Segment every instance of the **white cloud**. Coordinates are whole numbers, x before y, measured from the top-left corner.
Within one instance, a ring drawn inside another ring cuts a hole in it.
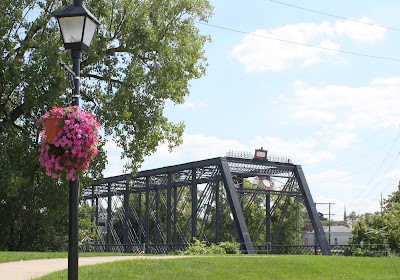
[[[336,53],[319,48],[313,48],[304,46],[307,42],[306,35],[292,26],[287,26],[273,30],[258,30],[255,32],[245,36],[241,43],[233,48],[231,54],[235,58],[241,63],[245,65],[245,70],[248,72],[252,72],[268,70],[282,71],[286,69],[295,61],[301,60],[306,64],[312,64],[318,60],[320,60],[323,54],[334,54]],[[299,43],[297,44],[289,43],[283,41],[289,41]],[[275,38],[280,40],[269,39],[267,38]],[[338,45],[334,47],[337,49]]]
[[[264,149],[268,150],[270,154],[274,154],[280,156],[286,156],[292,159],[293,163],[302,164],[308,164],[325,160],[329,160],[334,158],[335,156],[331,153],[327,151],[320,151],[316,150],[318,143],[313,139],[304,139],[300,140],[296,139],[289,141],[283,139],[271,137],[257,137],[253,142],[252,140],[253,147],[264,147]]]
[[[248,147],[236,140],[222,139],[216,137],[197,134],[183,134],[183,144],[175,149],[170,153],[168,150],[167,145],[164,144],[159,146],[156,152],[152,155],[146,158],[142,168],[146,169],[160,167],[184,163],[194,161],[217,157],[224,157],[228,151],[233,150],[244,151],[248,151]]]
[[[400,170],[391,170],[391,171],[384,174],[381,179],[386,180],[395,181],[399,180],[400,176]]]
[[[348,172],[340,170],[330,170],[322,172],[311,174],[306,179],[311,183],[316,185],[323,186],[323,188],[334,189],[349,189],[349,187],[354,190],[359,189],[357,190],[362,190],[364,186],[358,185],[354,185],[352,182],[352,176]]]
[[[332,203],[332,212],[337,214],[332,218],[335,220],[341,220],[343,211],[345,205],[348,215],[352,210],[358,213],[373,212],[377,211],[379,206],[373,198],[371,197],[360,196],[366,187],[364,184],[356,183],[357,180],[353,178],[352,174],[346,171],[340,170],[327,170],[329,171],[311,174],[306,174],[306,177],[313,195],[315,203]],[[328,205],[317,205],[317,210],[328,214]]]
[[[300,110],[294,113],[295,117],[301,119],[307,120],[307,123],[312,122],[321,123],[319,122],[331,123],[335,121],[336,119],[336,114],[332,112],[324,112],[324,111],[309,109],[311,110]]]
[[[339,132],[334,134],[330,137],[328,138],[330,139],[328,142],[331,146],[339,148],[347,148],[359,142],[359,138],[358,135],[352,132],[347,131],[345,132]]]
[[[200,101],[186,100],[184,104],[178,105],[179,107],[187,109],[202,108],[209,106],[206,104],[208,103],[202,102],[204,101]]]
[[[236,140],[220,139],[216,137],[197,134],[183,134],[183,144],[170,152],[166,143],[159,145],[155,153],[145,159],[140,170],[144,170],[179,164],[194,161],[217,157],[224,157],[229,150],[248,151],[248,147]],[[122,151],[110,138],[106,145],[108,164],[104,173],[104,177],[119,175],[125,172],[123,166],[126,162],[126,160],[121,160],[120,155]]]
[[[230,139],[223,139],[212,136],[208,136],[200,134],[183,134],[183,144],[169,152],[167,144],[160,144],[155,153],[148,157],[146,157],[141,169],[144,170],[179,164],[211,158],[227,156],[226,153],[230,151],[240,151],[252,153],[256,147],[264,147],[271,153],[280,156],[287,156],[294,160],[301,163],[305,160],[309,162],[313,161],[333,158],[332,154],[322,151],[314,153],[312,151],[316,144],[314,140],[308,139],[309,140],[288,142],[280,139],[268,137],[258,137],[249,144],[244,144],[239,141]],[[109,162],[104,173],[105,177],[110,176],[118,175],[123,173],[123,164],[127,161],[119,159],[121,151],[112,140],[108,140],[106,147]]]
[[[123,166],[126,164],[126,160],[122,159],[121,160],[121,155],[122,149],[118,147],[114,141],[110,138],[109,138],[106,143],[105,145],[105,149],[107,153],[107,157],[108,163],[105,170],[103,171],[103,175],[106,177],[114,176],[119,175],[125,173]]]
[[[303,122],[311,122],[323,125],[330,125],[325,128],[335,129],[340,128],[367,127],[383,127],[393,123],[400,118],[400,87],[399,78],[392,77],[373,80],[370,86],[364,87],[353,87],[330,85],[323,88],[303,87],[299,86],[295,87],[296,98],[290,102],[295,105],[292,112],[294,118]],[[300,83],[296,82],[297,86]]]
[[[379,189],[380,193],[385,195],[386,196],[391,194],[392,192],[397,190],[398,188],[400,174],[400,170],[393,169],[393,170],[385,172],[384,174],[378,177],[376,181],[372,184],[371,184],[374,188]],[[389,160],[394,163],[397,159],[397,158],[393,160],[395,161]]]
[[[169,153],[166,145],[160,145],[156,152],[151,156],[146,158],[142,169],[147,169],[172,165],[211,158],[225,156],[228,151],[242,151],[252,153],[256,147],[264,147],[271,155],[286,156],[293,160],[294,163],[303,164],[311,163],[319,161],[332,159],[335,157],[331,152],[316,149],[317,144],[315,140],[311,139],[287,141],[278,138],[268,137],[257,137],[247,143],[242,143],[236,140],[227,139],[223,139],[211,136],[207,136],[199,134],[192,135],[186,134],[183,137],[183,144],[174,149],[172,153]]]
[[[400,77],[388,77],[384,78],[380,78],[374,79],[371,83],[372,85],[379,86],[394,86],[399,87],[400,85]]]
[[[378,40],[383,37],[387,30],[386,28],[374,26],[372,21],[366,17],[361,18],[355,21],[351,20],[339,21],[336,22],[333,28],[337,34],[343,34],[347,36],[352,39],[363,42],[373,42]],[[367,23],[367,25],[363,24],[363,23]],[[359,22],[364,22],[360,24]]]
[[[346,199],[346,204],[347,214],[348,214],[352,211],[354,211],[359,214],[366,213],[374,213],[380,210],[380,196],[378,193],[378,196],[370,196],[366,197],[364,196],[354,197],[351,199]]]
[[[376,212],[380,210],[380,206],[378,201],[370,199],[358,199],[350,200],[346,197],[342,197],[342,198],[323,195],[318,194],[318,195],[313,196],[314,200],[317,204],[316,207],[318,212],[325,214],[325,217],[328,218],[329,208],[329,203],[331,203],[331,219],[337,221],[343,221],[344,211],[346,208],[346,214],[349,215],[353,210],[358,214],[362,214],[367,212],[372,213]]]
[[[232,48],[231,55],[244,65],[247,72],[265,71],[266,70],[281,71],[286,69],[296,62],[300,62],[301,65],[306,66],[318,63],[330,56],[338,54],[334,50],[340,50],[342,46],[337,42],[332,41],[337,40],[343,35],[353,40],[361,42],[373,42],[379,40],[384,36],[386,29],[370,25],[363,24],[348,20],[343,21],[337,21],[332,24],[328,22],[324,22],[320,24],[308,23],[303,23],[287,25],[273,29],[260,29],[244,37],[241,43]],[[362,18],[360,21],[372,23],[368,18]],[[338,59],[336,63],[343,63],[343,61]]]

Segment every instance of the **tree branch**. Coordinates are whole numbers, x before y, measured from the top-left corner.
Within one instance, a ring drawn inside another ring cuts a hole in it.
[[[24,109],[25,105],[26,104],[22,103],[12,110],[10,114],[5,116],[0,123],[0,127],[4,127],[14,125],[14,123],[18,118],[24,114]]]
[[[24,55],[27,48],[28,42],[42,29],[46,26],[49,21],[53,16],[54,11],[50,11],[51,7],[54,5],[54,1],[53,3],[48,3],[49,5],[44,9],[45,15],[47,12],[47,15],[41,18],[40,15],[37,21],[35,22],[36,24],[32,26],[26,34],[25,38],[24,39],[21,43],[20,47],[16,49],[16,58],[18,59],[23,58]]]
[[[91,73],[82,75],[82,77],[91,78],[92,78],[103,81],[110,81],[114,83],[121,84],[123,84],[123,82],[119,80],[115,79],[110,79],[106,78],[103,76],[98,75],[94,74],[89,74]]]

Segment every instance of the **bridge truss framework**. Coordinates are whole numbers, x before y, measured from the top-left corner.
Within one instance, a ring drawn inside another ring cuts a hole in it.
[[[331,255],[330,247],[317,213],[305,176],[300,165],[266,160],[229,157],[215,158],[140,172],[135,176],[128,174],[107,178],[95,182],[89,187],[83,189],[83,200],[96,208],[93,221],[97,226],[97,238],[87,244],[92,250],[155,253],[163,253],[185,249],[194,238],[211,243],[219,243],[225,241],[238,241],[242,252],[252,254],[256,252],[256,244],[261,238],[264,242],[266,253],[275,245],[281,230],[281,222],[287,213],[285,208],[277,212],[278,205],[287,205],[291,196],[304,205],[314,230],[320,251],[324,255]],[[243,183],[244,179],[258,177],[270,178],[284,182],[280,189],[258,187],[250,188]],[[263,202],[265,213],[258,225],[250,233],[246,218],[252,210],[252,205],[260,206],[260,197]],[[272,215],[279,216],[272,233],[271,229],[271,219]]]

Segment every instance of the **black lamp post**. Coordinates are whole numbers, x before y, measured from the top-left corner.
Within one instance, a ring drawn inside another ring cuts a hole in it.
[[[99,22],[83,5],[83,0],[74,0],[74,4],[69,6],[65,9],[55,14],[56,19],[57,18],[64,42],[65,49],[70,49],[73,63],[74,83],[73,95],[71,105],[74,106],[79,106],[80,86],[80,62],[82,55],[82,51],[86,51],[88,50],[94,34]],[[78,279],[78,214],[79,192],[79,176],[75,180],[71,180],[69,186],[69,232],[68,255],[68,280],[74,280]]]

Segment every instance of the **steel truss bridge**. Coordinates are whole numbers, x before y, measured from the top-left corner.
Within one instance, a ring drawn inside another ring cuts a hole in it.
[[[267,253],[275,247],[282,232],[283,223],[290,201],[294,200],[304,205],[316,236],[318,249],[322,255],[331,255],[331,250],[320,221],[304,174],[300,165],[254,158],[220,157],[140,172],[136,175],[126,174],[95,181],[92,186],[83,189],[83,200],[96,208],[93,221],[97,227],[97,238],[86,243],[86,250],[144,253],[166,253],[187,248],[193,238],[215,244],[225,241],[233,241],[238,242],[243,253],[253,254],[261,251]],[[246,184],[245,180],[256,180],[260,178],[266,178],[271,181],[281,182],[280,188],[270,188],[257,184]],[[254,214],[255,207],[262,213],[256,224],[249,225],[249,217]]]

